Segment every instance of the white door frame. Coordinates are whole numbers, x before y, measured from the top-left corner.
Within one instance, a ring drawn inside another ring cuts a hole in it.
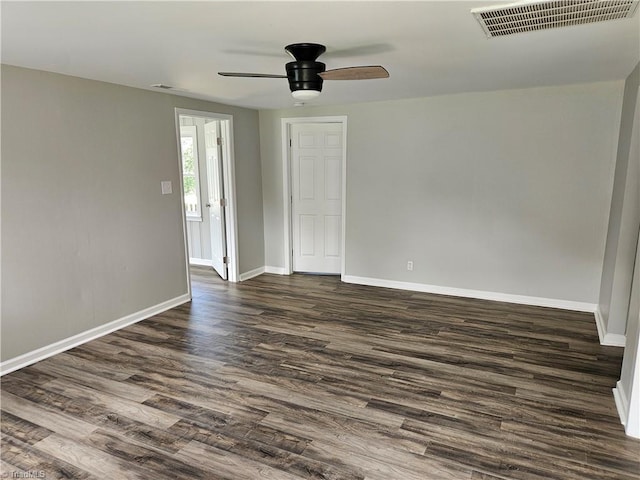
[[[292,226],[292,215],[291,206],[292,198],[291,175],[291,151],[290,146],[292,124],[315,123],[340,123],[342,127],[343,142],[342,155],[342,202],[341,263],[341,280],[345,275],[346,215],[346,191],[347,137],[347,116],[328,116],[324,117],[309,117],[281,118],[283,175],[284,234],[284,274],[289,275],[293,273]]]
[[[222,144],[223,166],[223,181],[227,202],[225,220],[228,263],[228,282],[239,282],[238,244],[237,237],[237,209],[235,185],[235,165],[233,131],[233,116],[224,114],[179,108],[175,108],[176,138],[180,139],[180,115],[209,118],[220,121]],[[179,140],[175,140],[178,150],[178,161],[180,172],[180,188],[182,211],[183,237],[185,252],[185,264],[189,287],[188,293],[191,297],[190,267],[188,249],[187,224],[184,202],[184,188],[182,178],[182,160],[180,154]]]

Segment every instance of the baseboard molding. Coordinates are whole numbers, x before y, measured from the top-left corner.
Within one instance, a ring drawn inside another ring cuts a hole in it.
[[[612,389],[616,407],[618,412],[619,417],[622,425],[626,426],[627,422],[629,407],[627,400],[626,392],[624,390],[622,383],[618,381],[615,388]]]
[[[168,310],[191,300],[190,294],[185,294],[164,302],[94,328],[46,346],[18,356],[0,363],[0,376],[4,375],[75,347],[100,337]]]
[[[593,313],[596,309],[597,305],[591,303],[527,296],[508,294],[503,293],[446,287],[426,284],[396,281],[366,277],[362,277],[349,275],[345,275],[341,278],[344,282],[365,285],[422,292],[459,297],[480,299],[487,300],[519,304]]]
[[[203,266],[207,266],[212,267],[212,260],[197,258],[191,258],[190,256],[189,260],[189,264],[192,265]]]
[[[253,278],[262,274],[265,273],[265,267],[263,266],[264,267],[259,267],[244,273],[240,274],[239,278],[241,282]]]
[[[286,275],[285,269],[282,267],[265,266],[264,268],[264,272],[266,273],[282,275]]]
[[[624,347],[626,343],[626,335],[607,333],[607,332],[603,316],[601,311],[599,307],[597,306],[594,313],[596,325],[601,346],[609,346]]]

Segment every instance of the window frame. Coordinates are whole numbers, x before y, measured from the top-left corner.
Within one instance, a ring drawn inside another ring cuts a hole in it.
[[[195,185],[196,207],[196,211],[191,211],[187,209],[186,191],[184,200],[185,214],[188,221],[197,221],[202,222],[202,199],[200,185],[199,158],[197,126],[180,126],[180,150],[182,166],[182,176],[181,180],[183,184],[183,191],[184,189],[185,170],[184,153],[182,146],[182,137],[189,137],[193,139],[194,170],[194,174],[188,173],[187,176],[193,176]]]

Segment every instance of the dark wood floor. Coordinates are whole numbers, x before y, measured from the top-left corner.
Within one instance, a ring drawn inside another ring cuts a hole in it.
[[[2,471],[5,478],[17,478],[21,471],[50,478],[107,479],[215,479],[456,480],[539,479],[587,480],[640,479],[640,443],[625,436],[617,416],[611,389],[619,377],[622,349],[599,346],[593,315],[344,284],[334,277],[264,275],[241,284],[224,283],[203,269],[193,269],[193,302],[2,377]]]

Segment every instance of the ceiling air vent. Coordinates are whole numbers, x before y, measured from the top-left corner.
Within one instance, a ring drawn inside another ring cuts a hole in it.
[[[539,30],[631,17],[637,8],[639,0],[558,0],[554,1],[526,1],[505,5],[472,9],[471,13],[476,17],[488,37],[494,37]]]

